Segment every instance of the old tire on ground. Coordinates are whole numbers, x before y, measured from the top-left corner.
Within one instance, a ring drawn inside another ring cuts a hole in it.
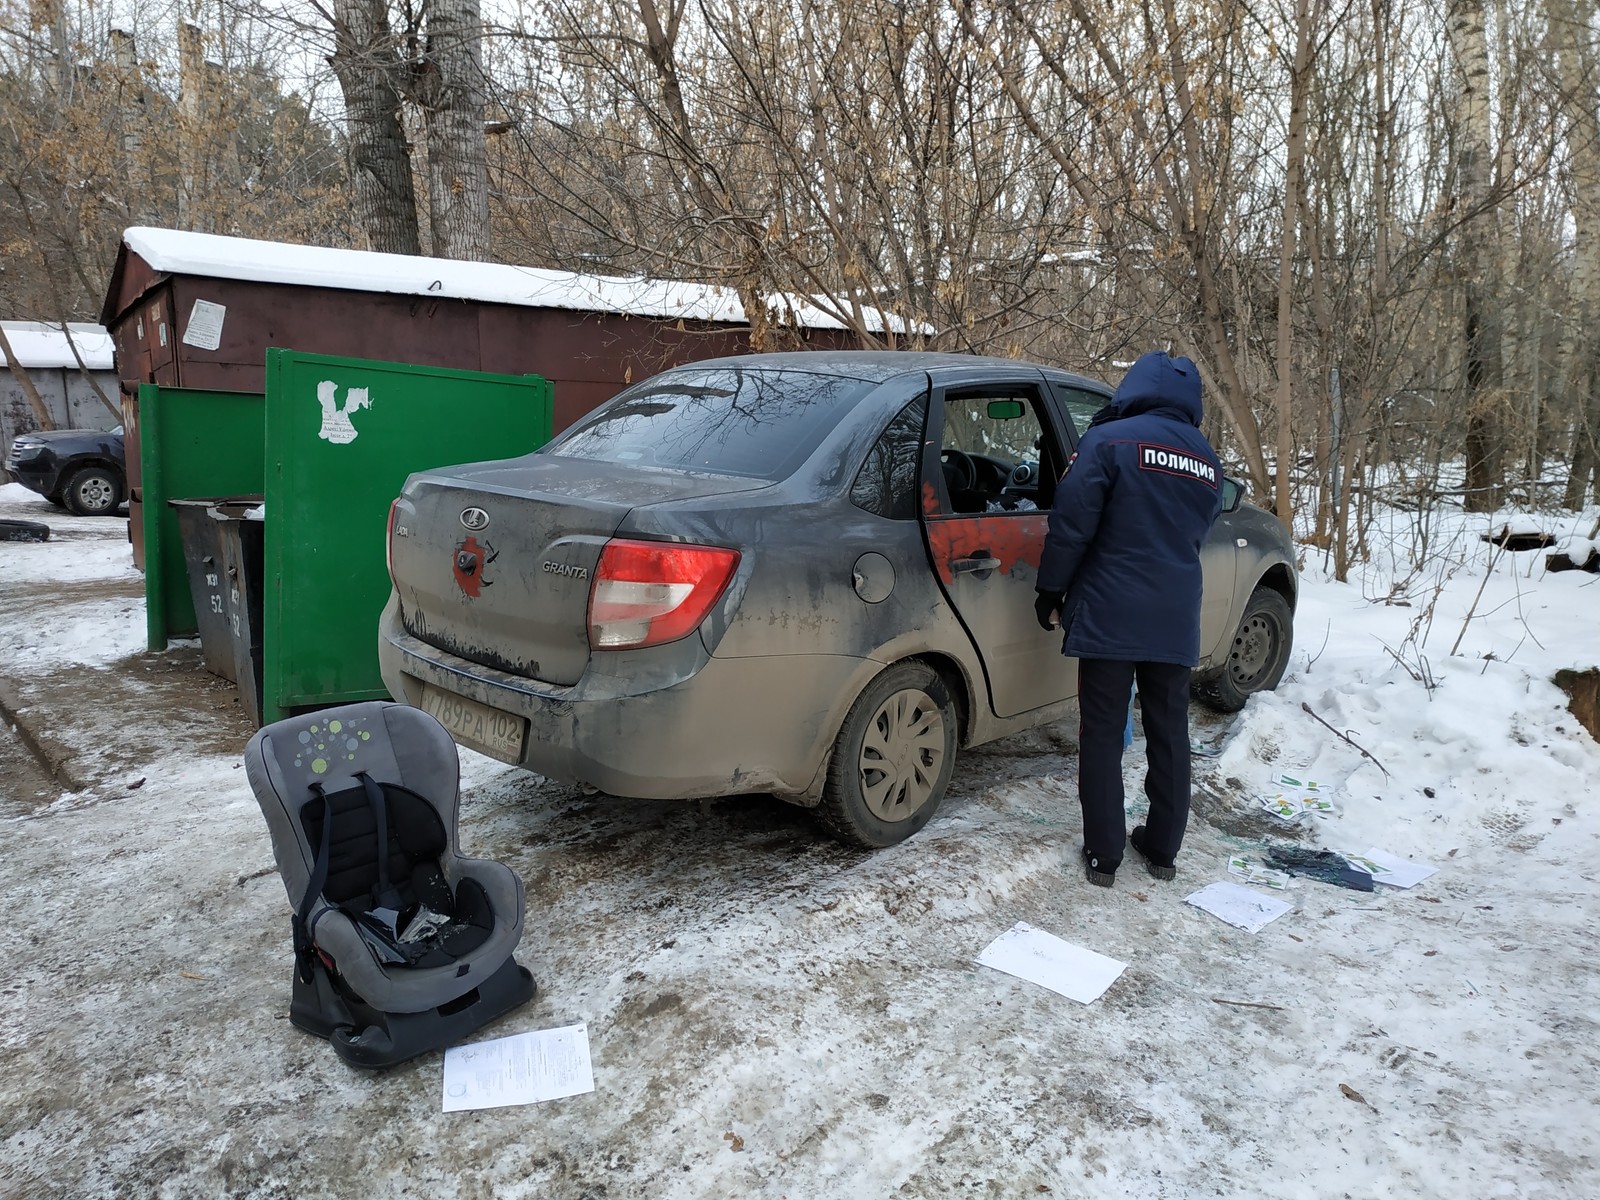
[[[903,662],[887,669],[870,682],[852,707],[835,742],[818,816],[842,841],[873,848],[891,846],[914,834],[930,820],[943,798],[953,768],[957,746],[957,710],[948,690],[936,672],[920,662]]]
[[[104,466],[92,465],[76,469],[68,479],[63,489],[63,501],[69,510],[80,516],[113,515],[123,499],[123,484],[120,476],[114,469]]]
[[[1292,645],[1292,613],[1284,596],[1269,587],[1257,587],[1251,595],[1228,649],[1227,659],[1220,670],[1195,683],[1193,691],[1196,698],[1217,711],[1231,713],[1242,709],[1251,694],[1276,688],[1287,666]]]
[[[12,519],[0,519],[0,541],[45,541],[49,539],[50,533],[49,527],[43,523]]]

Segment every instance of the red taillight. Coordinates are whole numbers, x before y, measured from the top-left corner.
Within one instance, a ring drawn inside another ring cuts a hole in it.
[[[588,627],[591,649],[636,648],[672,642],[694,631],[725,590],[741,557],[736,550],[675,543],[612,539],[603,548],[590,593]]]
[[[399,498],[392,502],[388,513],[385,544],[386,568],[390,576],[392,584],[394,581],[392,562],[392,543]]]

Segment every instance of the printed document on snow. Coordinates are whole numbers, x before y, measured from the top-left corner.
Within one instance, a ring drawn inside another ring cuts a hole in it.
[[[1346,854],[1342,855],[1354,865],[1372,875],[1375,882],[1398,888],[1411,888],[1437,872],[1437,868],[1427,863],[1405,859],[1374,847],[1358,855]]]
[[[528,1104],[591,1092],[594,1086],[586,1025],[580,1024],[556,1029],[537,1031],[446,1049],[444,1065],[443,1111],[447,1112]]]
[[[1072,944],[1021,921],[990,943],[976,960],[980,964],[1029,981],[1084,1004],[1088,1004],[1099,998],[1125,969],[1126,964]]]
[[[1225,882],[1216,882],[1186,897],[1186,902],[1215,916],[1229,924],[1252,933],[1257,932],[1267,924],[1291,909],[1291,905],[1284,901],[1236,884]]]

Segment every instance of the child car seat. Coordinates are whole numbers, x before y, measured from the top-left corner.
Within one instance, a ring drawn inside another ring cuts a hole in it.
[[[460,764],[455,744],[440,723],[418,708],[386,702],[367,702],[290,718],[258,730],[244,752],[249,781],[269,826],[276,862],[293,910],[295,962],[291,1019],[296,1026],[329,1040],[342,1060],[359,1067],[385,1067],[458,1040],[534,996],[534,979],[511,957],[522,933],[524,894],[521,878],[503,863],[460,857],[456,851]]]

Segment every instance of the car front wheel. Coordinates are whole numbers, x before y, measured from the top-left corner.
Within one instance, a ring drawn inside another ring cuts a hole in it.
[[[835,742],[819,816],[838,838],[852,844],[881,849],[905,840],[929,822],[942,800],[953,769],[957,745],[957,712],[948,690],[936,672],[921,662],[905,662],[888,668],[871,682],[852,707]]]
[[[1251,694],[1275,689],[1287,666],[1292,644],[1292,614],[1287,602],[1281,594],[1269,587],[1258,587],[1252,594],[1227,650],[1226,662],[1218,671],[1195,683],[1193,691],[1198,700],[1217,711],[1229,713],[1242,709]]]
[[[64,503],[69,510],[80,516],[113,515],[123,499],[123,485],[120,476],[108,467],[89,466],[76,470],[67,481],[62,494]]]

